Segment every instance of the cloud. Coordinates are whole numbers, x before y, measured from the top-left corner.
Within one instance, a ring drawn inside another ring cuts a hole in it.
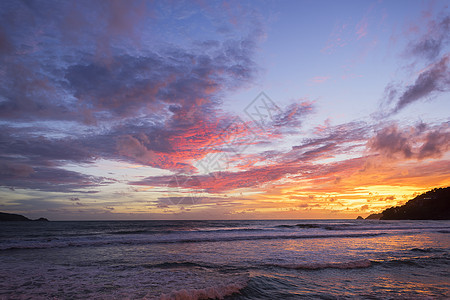
[[[253,53],[251,48],[230,41],[224,43],[222,47],[214,49],[213,53],[207,53],[204,48],[196,52],[192,52],[176,48],[157,53],[146,53],[146,57],[116,56],[110,65],[103,65],[99,63],[72,65],[65,71],[65,77],[68,82],[68,89],[83,107],[88,107],[97,118],[103,117],[116,118],[143,116],[159,111],[166,115],[173,114],[172,119],[195,122],[200,114],[218,104],[218,95],[226,89],[236,87],[252,78],[254,71],[253,62],[247,57]]]
[[[9,38],[4,31],[5,30],[0,29],[0,53],[3,54],[10,54],[8,53],[12,52],[13,48],[11,41],[10,42]]]
[[[368,32],[367,28],[368,26],[368,22],[367,17],[364,17],[356,26],[355,28],[356,32],[355,32],[357,36],[357,39],[361,39],[362,37],[366,36]]]
[[[103,184],[107,184],[111,183],[111,180],[106,178],[87,175],[80,173],[59,168],[39,167],[33,168],[33,172],[25,176],[13,176],[9,173],[0,173],[1,186],[2,186],[14,189],[20,188],[21,189],[30,189],[42,191],[57,192],[63,192],[65,193],[74,192],[78,189],[83,189],[97,187]]]
[[[399,131],[396,125],[394,125],[385,128],[379,132],[378,132],[376,136],[369,141],[369,146],[371,150],[378,151],[384,154],[388,157],[391,157],[396,154],[400,154],[402,157],[409,158],[412,156],[411,143],[408,136],[405,136],[404,132]]]
[[[273,116],[273,120],[268,129],[269,131],[272,126],[277,129],[282,128],[293,128],[300,129],[306,117],[314,112],[314,107],[313,102],[309,101],[304,101],[300,102],[296,102],[289,105],[285,108]]]
[[[306,140],[300,145],[294,147],[286,153],[269,151],[258,154],[256,154],[248,159],[261,163],[259,165],[253,164],[249,165],[246,169],[236,172],[224,170],[220,172],[213,172],[207,175],[190,175],[190,178],[196,178],[196,186],[189,184],[193,181],[181,180],[180,188],[197,190],[212,193],[218,193],[247,188],[251,189],[256,188],[262,185],[274,183],[288,176],[299,176],[303,178],[309,178],[313,179],[313,175],[320,177],[328,176],[335,173],[340,168],[350,170],[354,170],[350,166],[356,163],[358,167],[362,167],[363,162],[345,161],[348,165],[344,168],[342,164],[316,164],[315,162],[323,158],[329,158],[339,153],[343,153],[347,152],[346,145],[350,143],[360,143],[365,140],[365,135],[369,127],[363,123],[350,123],[328,128],[326,133],[324,133],[324,137]],[[151,176],[141,180],[128,183],[132,185],[157,186],[167,186],[170,182],[172,176]],[[270,159],[270,163],[266,162]]]
[[[382,129],[373,137],[368,141],[367,145],[371,152],[378,153],[390,159],[416,159],[420,160],[428,158],[441,158],[445,152],[450,149],[450,127],[448,123],[444,123],[428,128],[422,124],[415,127],[400,128],[395,124],[389,125]]]
[[[168,9],[164,3],[147,3],[140,1],[128,1],[126,5],[119,1],[80,1],[73,3],[35,1],[23,3],[1,3],[0,36],[3,52],[7,51],[8,55],[2,55],[0,117],[15,120],[72,120],[89,124],[114,118],[134,117],[169,109],[162,104],[173,104],[176,111],[189,113],[189,109],[200,101],[209,102],[219,101],[221,92],[242,86],[253,77],[256,66],[251,58],[259,40],[263,35],[257,15],[247,15],[245,30],[238,28],[218,36],[214,26],[226,23],[228,16],[218,14],[216,19],[208,18],[212,28],[201,35],[206,42],[191,35],[192,42],[183,44],[167,43],[172,37],[173,32],[165,32],[162,43],[155,42],[152,29],[155,22],[164,29],[167,25],[165,18],[172,20],[172,16],[158,16],[155,11],[166,11],[170,14],[184,14],[184,4]],[[182,18],[174,18],[181,24],[190,24]],[[198,5],[192,4],[191,11]]]
[[[430,99],[440,94],[450,91],[450,71],[449,67],[450,61],[450,55],[446,54],[438,61],[429,65],[429,66],[419,73],[413,84],[410,85],[403,89],[402,89],[400,85],[393,82],[390,82],[386,87],[384,92],[383,101],[381,105],[383,111],[376,116],[386,117],[398,112],[413,103]]]
[[[370,138],[371,132],[379,126],[360,122],[352,122],[335,126],[329,126],[320,133],[318,137],[304,140],[287,152],[279,152],[269,151],[251,155],[247,157],[252,163],[237,171],[226,170],[208,175],[190,175],[190,178],[195,178],[196,186],[185,180],[177,186],[180,190],[203,193],[220,193],[232,191],[269,189],[273,187],[286,185],[291,188],[297,182],[308,182],[307,190],[313,192],[330,192],[340,189],[348,189],[347,193],[352,193],[352,183],[374,185],[381,176],[388,178],[394,172],[386,167],[412,160],[439,159],[449,150],[450,132],[448,123],[433,125],[427,125],[423,123],[410,127],[401,127],[394,123],[384,127],[377,131],[375,135]],[[130,182],[131,185],[156,186],[167,186],[171,180],[171,176],[151,176],[141,180]],[[363,156],[359,151],[365,147],[369,150]],[[333,159],[340,155],[346,155],[347,159]]]
[[[16,163],[12,163],[9,161],[0,161],[0,175],[1,177],[12,178],[27,177],[31,175],[34,171],[32,167],[28,165],[24,164]]]
[[[392,82],[388,83],[385,89],[381,106],[381,112],[376,113],[376,117],[388,117],[402,110],[413,103],[426,100],[430,100],[439,95],[449,91],[450,81],[450,72],[449,68],[450,58],[450,54],[443,52],[449,44],[450,38],[450,17],[444,9],[437,18],[430,18],[431,12],[424,14],[424,19],[419,21],[424,23],[425,30],[419,38],[420,28],[416,26],[408,29],[406,35],[413,34],[413,38],[409,42],[403,53],[405,57],[414,61],[410,66],[415,66],[418,62],[425,60],[429,65],[416,73],[417,75],[413,83],[402,89],[402,84]]]
[[[412,103],[423,99],[436,93],[449,91],[450,81],[450,77],[449,64],[450,56],[448,55],[443,57],[440,61],[430,66],[430,68],[419,75],[413,84],[407,87],[405,91],[400,95],[394,109],[395,113]]]
[[[319,84],[324,83],[330,79],[330,76],[316,76],[314,77],[309,80],[309,84]]]
[[[3,121],[0,137],[0,161],[4,186],[67,192],[95,192],[88,189],[110,183],[108,178],[90,176],[64,169],[67,164],[93,164],[98,159],[125,161],[182,173],[192,173],[196,171],[193,163],[209,154],[226,150],[227,142],[221,136],[236,116],[222,112],[220,106],[224,95],[251,82],[257,72],[253,57],[263,33],[258,14],[242,8],[242,27],[229,26],[229,16],[208,9],[198,16],[208,25],[200,36],[196,33],[180,39],[179,32],[167,25],[168,21],[177,23],[177,27],[188,31],[192,29],[184,17],[187,11],[195,12],[197,4],[169,6],[164,3],[147,3],[140,1],[129,1],[126,5],[121,1],[79,1],[75,3],[32,1],[0,3],[0,52],[0,117]],[[154,32],[156,26],[165,33],[162,37]],[[218,34],[219,28],[226,28],[226,32]],[[239,133],[246,134],[243,126]]]
[[[346,46],[349,42],[350,41],[347,37],[349,26],[349,24],[345,23],[337,23],[334,27],[329,36],[325,46],[321,49],[321,52],[326,54],[330,54],[334,52],[338,48],[340,48]]]
[[[450,149],[450,130],[449,126],[445,127],[443,127],[430,132],[426,133],[423,144],[418,151],[417,155],[419,159],[430,158],[438,158],[442,157],[444,153]]]
[[[416,57],[424,58],[428,60],[434,60],[439,57],[443,48],[447,45],[450,39],[450,15],[443,15],[440,19],[434,20],[430,20],[427,25],[427,32],[417,39],[410,42],[407,48],[406,53],[408,55]]]

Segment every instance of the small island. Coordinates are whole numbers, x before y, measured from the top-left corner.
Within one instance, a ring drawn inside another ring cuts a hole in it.
[[[34,220],[28,218],[24,216],[19,214],[15,214],[0,212],[0,221],[43,221],[48,222],[49,220],[45,218],[41,218]]]
[[[444,188],[436,188],[422,194],[410,200],[405,204],[401,206],[392,207],[385,210],[381,213],[369,215],[366,219],[385,220],[450,220],[450,187]]]

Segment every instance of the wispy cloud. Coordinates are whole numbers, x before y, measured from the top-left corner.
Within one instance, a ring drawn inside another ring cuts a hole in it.
[[[356,32],[357,38],[360,39],[367,35],[368,33],[368,22],[367,17],[364,17],[356,26],[355,28]]]
[[[309,80],[309,84],[320,84],[324,83],[330,79],[330,76],[316,76],[314,77]]]
[[[420,36],[410,42],[405,52],[406,55],[415,56],[427,59],[432,61],[440,56],[441,52],[450,41],[450,16],[446,14],[437,19],[428,19],[423,21],[426,22],[426,31]]]
[[[413,84],[409,85],[403,89],[394,83],[388,84],[385,90],[384,103],[386,116],[396,113],[415,102],[431,99],[435,96],[449,91],[450,81],[450,74],[449,69],[450,59],[450,55],[445,55],[438,61],[430,65],[422,72],[418,75]]]

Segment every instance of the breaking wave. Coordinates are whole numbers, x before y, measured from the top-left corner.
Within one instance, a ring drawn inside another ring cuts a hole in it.
[[[379,236],[385,233],[348,233],[350,234],[317,235],[295,235],[291,234],[285,235],[274,234],[268,235],[243,235],[221,236],[217,237],[211,236],[205,237],[197,236],[190,238],[184,238],[180,235],[174,238],[163,238],[159,239],[149,238],[126,238],[120,237],[108,239],[107,238],[97,239],[75,239],[67,241],[65,240],[45,240],[33,241],[7,242],[0,245],[0,250],[37,249],[76,247],[96,246],[119,245],[135,245],[158,244],[194,243],[225,242],[259,240],[303,239],[330,238],[358,238]]]
[[[224,297],[239,293],[242,289],[246,287],[248,279],[241,282],[235,282],[226,284],[222,284],[210,287],[199,289],[183,289],[172,292],[168,294],[164,294],[160,296],[160,300],[189,300],[212,299],[224,299]]]

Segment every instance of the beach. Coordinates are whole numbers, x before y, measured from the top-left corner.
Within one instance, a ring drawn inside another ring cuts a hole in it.
[[[349,298],[382,299],[444,299],[449,297],[448,271],[450,264],[450,221],[273,220],[267,221],[106,221],[82,222],[3,222],[1,226],[0,261],[0,299],[87,299],[275,299],[345,299]]]

